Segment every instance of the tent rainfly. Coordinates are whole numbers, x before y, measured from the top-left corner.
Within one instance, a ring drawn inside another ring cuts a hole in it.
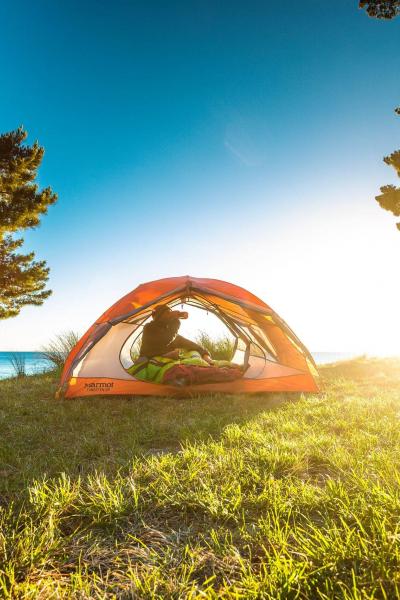
[[[161,279],[140,285],[109,308],[89,329],[70,352],[63,371],[57,398],[68,398],[99,395],[133,395],[180,396],[195,393],[223,392],[234,393],[291,391],[313,392],[318,391],[316,366],[310,353],[284,321],[265,303],[254,295],[240,287],[220,280],[184,276]],[[137,347],[144,325],[150,317],[155,305],[165,304],[172,307],[183,304],[191,305],[215,314],[227,327],[236,340],[233,361],[247,367],[243,378],[231,382],[194,385],[182,388],[137,380],[126,371],[132,363],[132,348]]]

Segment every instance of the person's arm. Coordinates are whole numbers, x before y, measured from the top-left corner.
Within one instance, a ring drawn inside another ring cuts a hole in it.
[[[203,358],[207,357],[211,360],[209,353],[205,348],[194,342],[183,337],[184,336],[177,335],[171,344],[171,348],[175,349],[180,348],[191,351],[197,351]]]
[[[174,349],[176,350],[170,350],[172,351],[163,354],[162,356],[166,358],[170,358],[174,360],[178,360],[179,358],[179,349]]]

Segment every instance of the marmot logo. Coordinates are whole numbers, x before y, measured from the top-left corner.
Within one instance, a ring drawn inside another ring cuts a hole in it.
[[[114,384],[113,382],[96,382],[92,383],[85,383],[85,389],[92,391],[103,390],[112,388]]]

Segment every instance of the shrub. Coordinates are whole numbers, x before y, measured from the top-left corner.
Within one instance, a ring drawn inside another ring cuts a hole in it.
[[[12,352],[9,358],[9,362],[10,362],[15,374],[15,377],[22,377],[26,376],[26,358],[24,353],[18,352]]]
[[[49,345],[43,347],[41,351],[42,357],[51,362],[57,369],[62,369],[69,354],[78,341],[80,337],[78,333],[73,331],[66,331],[56,336],[47,344]]]
[[[199,334],[196,339],[197,343],[206,348],[209,352],[211,357],[216,360],[232,360],[234,351],[234,342],[232,338],[227,335],[217,338],[213,339],[208,333],[203,330]]]

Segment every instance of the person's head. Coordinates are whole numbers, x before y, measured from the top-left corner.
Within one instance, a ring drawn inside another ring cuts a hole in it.
[[[188,312],[173,310],[166,305],[157,305],[153,311],[152,314],[153,321],[164,322],[173,320],[188,319]]]
[[[164,305],[159,305],[154,308],[152,315],[153,322],[157,323],[157,326],[162,329],[169,332],[171,339],[174,339],[176,336],[180,327],[180,319],[184,319],[188,318],[188,312],[176,311],[171,310],[168,306]]]

